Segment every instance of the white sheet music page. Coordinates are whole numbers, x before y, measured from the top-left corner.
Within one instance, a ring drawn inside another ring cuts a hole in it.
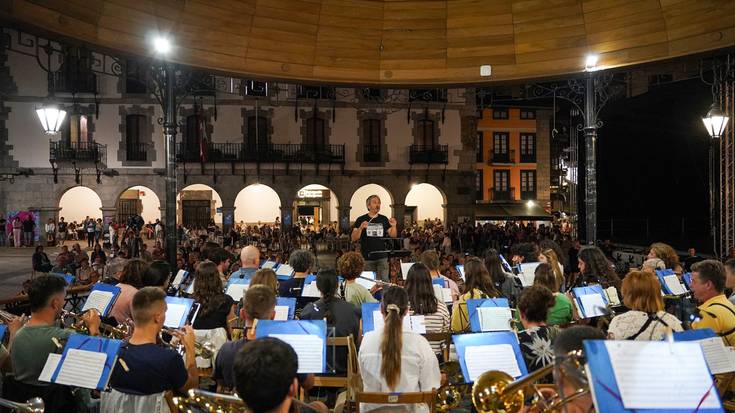
[[[276,275],[286,276],[290,276],[294,273],[294,269],[289,265],[285,264],[283,264],[278,267],[276,271]]]
[[[735,364],[730,354],[729,347],[725,347],[724,343],[720,337],[712,337],[706,339],[694,341],[701,345],[708,366],[712,374],[720,374],[735,371]]]
[[[516,360],[515,354],[510,344],[496,344],[494,345],[488,345],[472,346],[466,347],[464,356],[470,380],[474,382],[482,373],[492,370],[498,370],[503,371],[516,378],[522,375]]]
[[[276,264],[276,262],[274,261],[265,261],[261,268],[268,269],[272,269]]]
[[[180,324],[185,314],[187,306],[182,304],[176,304],[168,303],[167,306],[166,316],[164,322],[164,326],[171,328],[180,328]]]
[[[404,325],[406,319],[409,319],[411,331],[412,331],[418,334],[426,334],[426,324],[424,315],[417,315],[413,316],[408,316],[404,317]]]
[[[321,294],[317,287],[316,282],[317,281],[312,281],[312,282],[303,286],[302,295],[301,293],[302,297],[314,297],[318,298],[321,297]]]
[[[274,320],[282,320],[280,321],[288,320],[289,308],[288,306],[276,306],[275,309],[275,315]]]
[[[181,284],[183,282],[184,278],[188,272],[182,269],[178,271],[172,283],[173,288],[178,288]]]
[[[511,310],[507,307],[477,307],[477,311],[480,324],[481,331],[507,331],[511,330],[510,322],[512,318]]]
[[[99,382],[107,359],[107,354],[103,352],[98,352],[76,349],[68,349],[56,380],[57,384],[69,385],[91,389],[96,389]]]
[[[523,287],[529,287],[533,285],[535,278],[535,270],[537,266],[541,263],[537,262],[534,262],[536,263],[521,264],[521,273],[518,275],[521,281]]]
[[[620,341],[604,341],[625,409],[696,409],[705,395],[710,392],[699,407],[701,409],[716,408],[720,406],[712,380],[699,344],[695,342]]]
[[[373,313],[373,323],[375,331],[384,327],[384,319],[382,314],[380,310],[374,310]],[[403,319],[402,326],[405,331],[412,331],[412,325],[411,321],[410,316],[404,316]],[[424,333],[425,331],[425,325],[424,327]]]
[[[317,336],[302,334],[270,334],[269,337],[275,337],[291,345],[298,357],[298,373],[321,373],[323,368],[324,352],[324,340]]]
[[[607,296],[608,300],[612,306],[620,306],[621,304],[617,291],[617,289],[613,286],[611,286],[604,290],[606,296]]]
[[[673,295],[682,295],[688,293],[681,284],[678,278],[675,274],[671,274],[663,277],[664,282]]]
[[[412,263],[400,263],[401,271],[403,279],[405,280],[410,269],[415,263],[411,262]]]
[[[56,369],[61,358],[61,354],[50,353],[44,366],[38,378],[38,381],[51,382],[52,376]]]
[[[361,285],[367,289],[369,290],[373,288],[376,284],[376,282],[362,278],[356,278],[355,281],[357,284]]]
[[[100,315],[105,315],[105,310],[110,303],[114,296],[112,292],[106,291],[96,290],[90,291],[90,293],[82,309],[82,313],[90,309],[96,309]]]
[[[581,302],[582,308],[585,318],[587,318],[605,315],[607,314],[607,307],[603,297],[599,294],[594,293],[580,296],[579,299]]]
[[[237,302],[239,302],[242,298],[248,289],[250,284],[234,283],[228,285],[225,293],[231,297],[231,298]]]

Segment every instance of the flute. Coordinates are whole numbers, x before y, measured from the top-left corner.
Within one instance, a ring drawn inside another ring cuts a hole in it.
[[[400,285],[394,283],[386,282],[385,281],[368,278],[368,277],[359,276],[356,278],[359,278],[373,282],[381,286],[395,286],[400,287]]]

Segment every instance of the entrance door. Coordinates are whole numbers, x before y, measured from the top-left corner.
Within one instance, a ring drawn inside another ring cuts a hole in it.
[[[134,216],[138,215],[138,206],[139,200],[135,199],[119,199],[118,201],[116,215],[116,222],[126,224],[130,218]]]
[[[182,200],[182,218],[184,227],[189,228],[193,228],[200,227],[205,228],[208,226],[211,219],[211,201],[207,200]]]

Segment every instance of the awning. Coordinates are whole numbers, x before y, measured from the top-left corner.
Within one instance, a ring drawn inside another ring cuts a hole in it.
[[[485,203],[481,204],[477,204],[475,210],[476,220],[551,220],[552,216],[545,211],[540,205],[536,204],[530,206],[525,203]]]

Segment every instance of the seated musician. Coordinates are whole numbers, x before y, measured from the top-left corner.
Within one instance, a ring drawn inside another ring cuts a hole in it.
[[[142,278],[143,285],[147,287],[150,286],[162,288],[164,291],[168,288],[171,275],[171,267],[169,263],[163,260],[158,260],[151,263],[145,271]]]
[[[259,285],[263,285],[267,286],[272,289],[273,289],[274,293],[278,294],[278,282],[277,277],[275,273],[272,269],[264,268],[256,271],[253,275],[251,279],[250,286]]]
[[[360,310],[362,303],[368,302],[377,302],[368,289],[362,285],[357,283],[356,280],[362,273],[364,268],[364,259],[360,253],[354,252],[348,252],[339,257],[337,264],[337,270],[344,280],[339,287],[339,295],[346,301],[354,305]]]
[[[240,269],[232,274],[231,276],[241,278],[250,279],[258,269],[260,265],[260,250],[256,247],[251,245],[243,248],[240,253]]]
[[[446,304],[435,296],[429,269],[423,263],[415,263],[409,270],[406,278],[405,289],[409,299],[411,315],[424,315],[426,333],[444,333],[450,331],[450,314]],[[442,341],[432,341],[430,343],[435,354],[442,355]]]
[[[393,286],[383,290],[381,310],[385,320],[384,328],[369,332],[364,335],[359,352],[359,361],[365,392],[421,392],[440,388],[440,373],[438,361],[428,341],[422,336],[411,331],[403,331],[403,317],[408,315],[408,296],[403,288]],[[390,405],[390,412],[429,412],[430,407],[422,405]],[[378,409],[385,406],[364,404],[360,410],[364,412]]]
[[[421,263],[423,263],[429,271],[432,279],[436,279],[441,278],[444,282],[444,287],[450,288],[453,302],[457,301],[459,297],[459,289],[456,282],[445,276],[440,274],[440,261],[437,252],[433,250],[429,250],[421,253]]]
[[[121,277],[117,286],[120,287],[121,291],[112,308],[110,314],[118,323],[123,323],[132,317],[132,308],[131,304],[134,296],[139,289],[143,287],[143,277],[148,265],[145,261],[136,258],[128,261],[124,266]]]
[[[231,297],[223,292],[224,288],[218,267],[211,260],[201,262],[196,271],[194,287],[192,297],[196,302],[202,305],[193,324],[193,328],[197,330],[209,330],[221,328],[227,331],[229,337],[229,329],[228,320],[235,318],[235,302]]]
[[[727,346],[735,346],[735,306],[724,296],[725,278],[725,272],[723,264],[715,260],[703,260],[692,265],[691,289],[696,300],[702,304],[698,307],[700,320],[692,322],[693,329],[710,328],[722,338]]]
[[[291,278],[279,283],[279,296],[284,297],[296,297],[298,301],[300,301],[305,277],[309,274],[315,263],[315,259],[314,254],[307,250],[299,249],[292,252],[289,257],[288,263],[293,268],[295,272]],[[302,304],[299,308],[303,308]]]
[[[545,366],[553,362],[553,348],[552,344],[559,331],[559,327],[547,325],[548,311],[555,305],[555,297],[549,289],[540,285],[534,285],[523,290],[518,302],[518,308],[523,329],[518,335],[521,352],[527,366],[529,373]]]
[[[671,314],[664,311],[664,306],[661,294],[661,285],[657,277],[649,272],[639,271],[631,271],[623,279],[622,288],[623,304],[631,310],[616,316],[610,322],[608,330],[608,338],[616,340],[650,340],[657,341],[663,339],[668,327],[675,331],[682,331],[681,321]]]
[[[731,289],[732,293],[728,299],[735,304],[735,257],[727,260],[724,264],[726,276],[726,288]]]
[[[534,285],[540,285],[549,289],[554,295],[555,300],[554,305],[549,311],[546,321],[549,325],[557,325],[571,323],[573,316],[573,309],[571,301],[566,295],[559,292],[559,282],[550,265],[542,263],[537,266],[534,275]]]
[[[136,292],[132,301],[132,313],[135,326],[132,336],[121,348],[110,379],[111,392],[103,392],[101,396],[101,412],[155,411],[150,408],[162,400],[163,392],[170,391],[183,392],[198,385],[198,376],[195,361],[195,339],[192,327],[186,326],[183,332],[178,331],[173,334],[183,343],[185,351],[183,357],[175,350],[158,344],[158,340],[166,315],[167,306],[164,291],[156,287],[145,287]],[[136,396],[155,396],[150,398]]]
[[[224,248],[218,247],[213,250],[209,252],[209,260],[213,262],[216,266],[222,282],[226,282],[229,275],[230,261],[232,257]]]
[[[470,324],[466,301],[470,299],[495,298],[500,297],[500,293],[495,288],[492,280],[482,261],[476,257],[470,257],[465,260],[464,266],[465,270],[465,286],[464,293],[459,299],[453,309],[451,323],[452,331],[457,332],[468,331]]]

